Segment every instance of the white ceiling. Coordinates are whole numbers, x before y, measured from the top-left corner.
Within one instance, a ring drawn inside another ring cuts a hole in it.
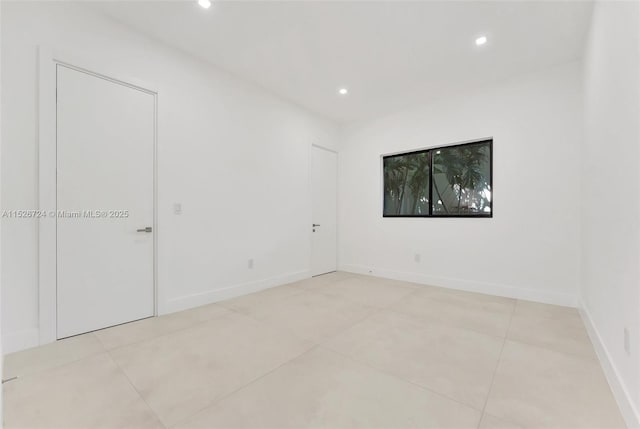
[[[456,91],[460,91],[581,57],[591,13],[591,2],[453,1],[213,1],[213,6],[206,11],[194,1],[114,1],[93,4],[117,20],[203,59],[326,117],[345,122],[371,118]],[[478,48],[473,41],[480,35],[488,35],[488,44]],[[339,96],[336,91],[343,86],[349,87],[349,96]]]

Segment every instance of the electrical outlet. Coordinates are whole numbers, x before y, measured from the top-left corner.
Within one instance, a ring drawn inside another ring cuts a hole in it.
[[[414,260],[416,263],[420,263],[421,259],[421,255],[417,253],[414,256]]]
[[[253,269],[254,265],[254,261],[253,259],[249,259],[248,262],[248,267],[249,269]]]
[[[173,207],[174,214],[179,215],[182,213],[182,208],[181,203],[175,203],[174,202]]]
[[[625,326],[624,331],[624,349],[628,356],[629,354],[630,356],[630,337],[628,329]]]

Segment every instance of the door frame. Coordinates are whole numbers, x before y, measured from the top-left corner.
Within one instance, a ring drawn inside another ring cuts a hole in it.
[[[134,78],[124,77],[99,60],[83,58],[76,55],[46,46],[40,45],[38,49],[38,122],[37,126],[38,154],[38,209],[36,213],[38,236],[38,261],[39,331],[38,340],[40,345],[57,341],[57,222],[55,215],[57,208],[57,67],[61,65],[92,76],[148,93],[154,97],[153,187],[153,264],[154,316],[158,316],[158,286],[157,245],[158,241],[157,214],[157,153],[158,131],[158,90],[154,85]]]
[[[314,148],[324,150],[335,154],[336,158],[336,247],[335,251],[336,257],[336,271],[338,271],[339,261],[338,249],[339,227],[338,219],[339,203],[339,152],[334,149],[314,143],[312,143],[309,148],[309,154],[308,158],[309,162],[309,193],[310,197],[309,204],[309,212],[310,220],[309,225],[314,224],[313,215],[313,197],[313,152]],[[309,277],[314,277],[313,272],[313,232],[309,232]]]

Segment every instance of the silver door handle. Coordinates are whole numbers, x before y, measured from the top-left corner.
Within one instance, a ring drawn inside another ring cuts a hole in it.
[[[312,224],[312,227],[318,227],[321,225],[319,224]]]
[[[144,228],[135,230],[138,232],[140,232],[151,233],[152,231],[152,227],[146,227]]]

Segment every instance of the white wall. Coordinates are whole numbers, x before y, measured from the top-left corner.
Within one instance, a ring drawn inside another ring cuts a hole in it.
[[[173,311],[217,300],[224,297],[308,276],[310,253],[309,151],[312,143],[335,148],[335,128],[330,123],[180,52],[142,36],[108,19],[85,11],[82,6],[58,2],[2,2],[2,153],[2,209],[34,209],[38,208],[37,187],[37,44],[43,44],[109,64],[118,74],[153,83],[159,90],[158,218],[159,222],[159,303],[161,312]],[[2,256],[2,326],[5,337],[5,352],[36,345],[37,340],[38,312],[37,226],[35,221],[3,219]],[[173,202],[182,202],[183,215],[173,215]],[[248,270],[248,258],[255,259],[255,268]]]
[[[581,64],[572,63],[547,71],[529,75],[497,85],[411,109],[377,120],[353,126],[346,130],[340,152],[339,180],[340,200],[339,208],[340,246],[339,264],[342,269],[437,285],[560,304],[575,305],[578,285],[579,261],[579,225],[577,221],[580,204],[579,161],[582,125]],[[383,218],[381,196],[381,154],[460,142],[489,136],[494,137],[494,217],[490,219]],[[414,262],[415,253],[421,254],[421,263]]]
[[[584,316],[602,360],[629,427],[640,427],[640,307],[640,32],[640,5],[636,2],[602,2],[596,4],[585,57],[585,141],[583,146],[582,195],[582,266],[581,297]],[[624,328],[630,335],[630,353],[624,351]]]

